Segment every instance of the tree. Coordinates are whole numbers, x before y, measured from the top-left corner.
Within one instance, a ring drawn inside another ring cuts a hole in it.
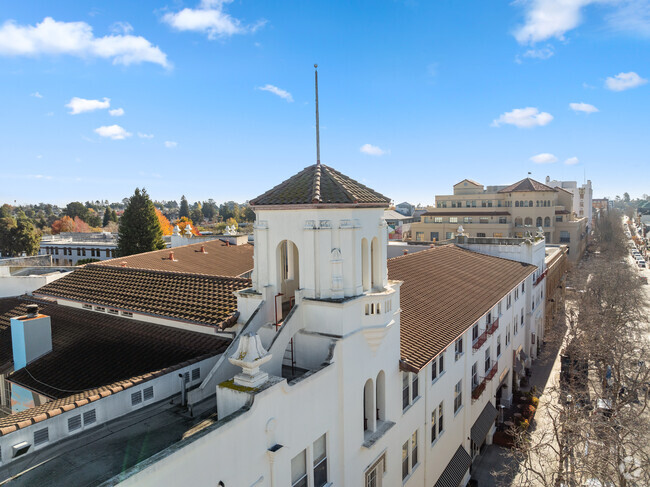
[[[200,208],[195,208],[195,209],[191,211],[191,219],[193,223],[193,226],[197,226],[203,222],[204,217],[202,212]]]
[[[172,235],[173,232],[173,228],[171,224],[168,219],[164,216],[160,210],[156,208],[155,211],[160,225],[163,233],[163,235]]]
[[[75,228],[75,224],[73,219],[66,215],[60,219],[53,222],[51,226],[52,232],[54,234],[58,234],[62,232],[73,232]]]
[[[28,218],[18,218],[17,220],[11,217],[0,218],[0,254],[4,256],[19,256],[24,253],[27,255],[35,255],[38,251],[41,237],[39,233]]]
[[[86,222],[88,218],[88,214],[89,210],[85,205],[80,202],[72,202],[67,204],[63,214],[73,219],[77,216]]]
[[[111,220],[111,209],[108,207],[106,207],[104,212],[102,224],[102,227],[106,227]]]
[[[136,188],[134,194],[129,199],[119,224],[117,253],[121,256],[124,256],[161,249],[165,248],[165,243],[162,237],[163,233],[153,205],[145,189]]]
[[[243,222],[244,221],[250,222],[254,222],[256,217],[255,213],[250,205],[246,205],[241,213]]]
[[[188,218],[184,217],[175,222],[175,224],[179,227],[181,236],[182,235],[186,235],[188,233],[187,232],[186,228],[189,223],[191,229],[191,233],[196,236],[200,236],[200,234],[196,228]]]
[[[630,201],[630,196],[628,192],[625,192],[623,195],[623,200],[625,203],[629,203]]]
[[[189,207],[187,200],[183,194],[181,201],[179,213],[179,218],[184,218],[182,217],[190,218],[190,214]]]
[[[11,206],[7,204],[3,204],[0,208],[0,218],[11,217],[12,215],[12,208]]]
[[[203,215],[208,221],[212,221],[216,217],[217,213],[217,209],[214,201],[211,199],[206,202],[203,202],[203,205],[201,209]]]

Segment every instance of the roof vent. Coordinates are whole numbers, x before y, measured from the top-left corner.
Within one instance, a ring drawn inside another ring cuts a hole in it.
[[[27,317],[32,318],[36,317],[38,314],[38,305],[36,304],[29,304],[26,306],[27,310]]]
[[[200,252],[204,254],[207,254],[207,250],[206,252],[205,247],[204,245],[201,245]]]
[[[169,259],[170,261],[174,261],[174,262],[178,260],[176,259],[175,258],[174,253],[175,252],[171,251],[169,253]]]
[[[403,250],[403,255],[406,255],[410,252],[406,249]]]
[[[125,261],[123,261],[120,263],[121,267],[125,267],[127,266],[127,262]]]

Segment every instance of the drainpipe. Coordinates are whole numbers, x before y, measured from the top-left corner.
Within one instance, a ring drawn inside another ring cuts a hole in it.
[[[179,377],[181,384],[181,406],[185,406],[186,404],[186,395],[185,380],[184,375],[183,373],[179,373]]]

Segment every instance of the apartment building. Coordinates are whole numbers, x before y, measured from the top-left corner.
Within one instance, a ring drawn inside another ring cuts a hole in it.
[[[572,192],[561,188],[548,186],[530,178],[526,178],[509,186],[491,186],[485,187],[480,183],[466,179],[454,185],[453,195],[436,195],[436,207],[430,209],[421,216],[420,222],[416,222],[411,225],[410,239],[417,241],[443,241],[451,239],[459,232],[459,226],[469,237],[512,238],[521,238],[527,235],[534,235],[541,226],[547,243],[568,245],[570,259],[576,261],[583,253],[587,240],[587,217],[577,217],[574,212]]]
[[[100,260],[107,260],[116,257],[117,241],[117,235],[112,233],[104,232],[85,233],[77,232],[63,232],[60,234],[43,236],[40,244],[39,255],[51,255],[55,265],[76,265],[79,260],[85,260],[89,259]]]
[[[588,231],[591,230],[593,199],[593,193],[591,180],[587,180],[587,182],[579,186],[576,181],[563,181],[551,180],[548,175],[546,178],[546,185],[553,187],[561,188],[570,192],[573,197],[573,210],[578,218],[587,217],[587,227]]]

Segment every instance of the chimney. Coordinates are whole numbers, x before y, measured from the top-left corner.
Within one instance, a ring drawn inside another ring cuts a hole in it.
[[[24,316],[11,318],[11,330],[14,366],[14,370],[19,370],[35,360],[47,354],[52,351],[52,345],[51,322],[50,317],[39,313],[37,304],[31,304],[27,306],[28,313]]]
[[[200,252],[204,254],[208,254],[207,253],[205,249],[205,246],[203,245],[201,245]]]
[[[127,262],[126,261],[122,261],[124,262],[121,262],[121,267],[125,267],[127,266]]]
[[[404,249],[403,251],[403,255],[407,255],[409,252],[408,250]]]
[[[169,254],[169,260],[172,261],[177,261],[174,256],[174,252],[172,251],[170,251]]]

